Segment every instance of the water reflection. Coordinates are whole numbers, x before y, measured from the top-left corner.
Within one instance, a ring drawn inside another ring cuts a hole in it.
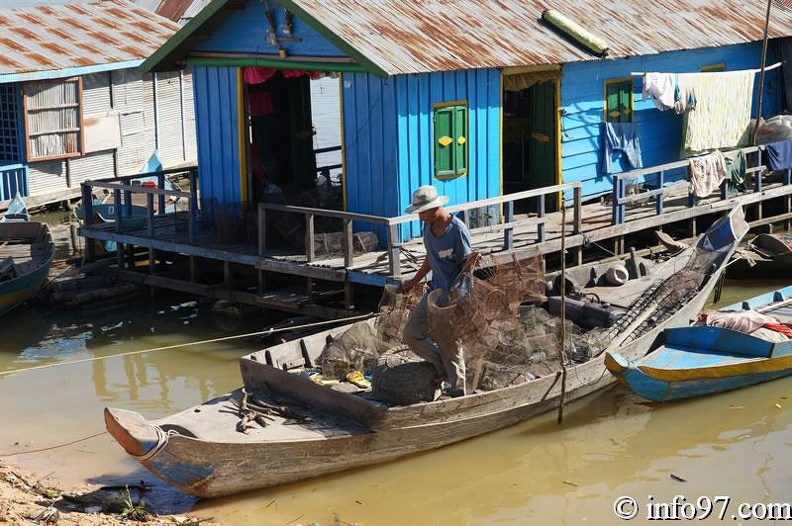
[[[252,338],[172,347],[174,345],[254,332],[268,324],[264,318],[225,324],[193,300],[176,298],[170,293],[118,309],[94,312],[48,311],[24,308],[0,320],[0,330],[5,336],[0,352],[0,372],[52,364],[57,366],[0,376],[0,421],[12,424],[0,426],[0,455],[26,453],[1,460],[14,460],[40,472],[71,483],[122,484],[144,480],[156,489],[147,499],[161,512],[188,512],[237,526],[272,524],[334,524],[334,513],[344,522],[371,525],[614,524],[613,499],[620,495],[631,495],[643,506],[650,495],[658,502],[675,496],[728,495],[737,501],[784,502],[792,490],[784,460],[789,455],[791,416],[787,397],[792,379],[784,379],[730,393],[669,405],[650,405],[617,388],[569,405],[559,426],[555,412],[489,435],[396,462],[222,499],[198,502],[166,486],[134,462],[108,435],[79,441],[103,430],[102,409],[108,405],[136,410],[151,418],[162,417],[232,390],[240,384],[238,357],[263,345]],[[733,302],[785,285],[771,282],[727,283],[721,304]]]

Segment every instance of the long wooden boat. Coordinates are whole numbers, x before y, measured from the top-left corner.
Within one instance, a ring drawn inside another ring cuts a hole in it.
[[[122,204],[120,207],[116,208],[115,204],[102,202],[98,200],[91,204],[91,208],[95,221],[102,223],[114,223],[118,215],[120,215],[121,224],[123,229],[127,230],[140,229],[146,226],[148,215],[147,209],[145,206],[129,204],[130,205]],[[84,212],[81,202],[75,209],[75,214],[78,220],[84,221]]]
[[[217,497],[398,459],[412,453],[437,448],[512,425],[558,407],[562,399],[569,402],[614,384],[614,379],[605,372],[602,349],[578,362],[567,359],[563,375],[561,362],[549,364],[546,373],[492,390],[479,389],[466,396],[402,405],[386,405],[366,391],[359,393],[342,392],[313,382],[305,372],[316,363],[329,339],[342,338],[349,325],[257,351],[240,359],[243,388],[162,419],[150,421],[132,410],[105,408],[106,428],[125,450],[147,468],[173,486],[198,497]],[[640,272],[622,285],[608,285],[609,266],[587,265],[566,272],[570,287],[601,300],[600,308],[627,307],[609,326],[592,329],[610,337],[604,349],[620,348],[626,357],[637,358],[651,350],[663,327],[685,323],[700,311],[736,245],[748,228],[739,208],[720,219],[686,251],[650,269],[647,262],[633,257],[627,264]],[[697,272],[696,282],[685,297],[679,296],[679,277]],[[252,424],[242,409],[254,406],[264,411],[262,425]],[[546,276],[552,282],[558,275]]]
[[[0,221],[0,315],[4,314],[28,300],[38,292],[48,275],[55,253],[55,247],[48,227],[45,223],[26,221]]]
[[[730,279],[783,279],[792,275],[792,234],[777,234],[761,233],[749,241],[746,248],[752,253],[747,256],[736,260],[727,268],[726,277]]]
[[[766,328],[748,333],[730,328],[698,323],[690,326],[669,328],[664,331],[665,344],[646,356],[638,359],[630,359],[616,352],[606,354],[605,363],[609,371],[631,391],[646,399],[657,402],[670,402],[732,390],[764,382],[792,374],[792,340],[780,333]],[[750,329],[763,322],[763,317],[748,323],[748,317],[758,313],[775,319],[780,323],[792,323],[792,286],[769,293],[760,295],[749,300],[722,308],[719,312],[728,313],[730,319]]]

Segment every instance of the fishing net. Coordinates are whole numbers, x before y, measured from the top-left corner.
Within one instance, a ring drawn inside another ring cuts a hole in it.
[[[515,259],[506,263],[495,264],[491,258],[482,258],[474,272],[460,275],[449,290],[433,290],[428,297],[429,336],[437,342],[459,346],[462,350],[468,390],[499,388],[549,373],[549,368],[556,367],[560,359],[558,355],[559,343],[557,322],[540,306],[520,306],[525,302],[545,299],[544,258],[540,255],[528,260],[519,261]]]
[[[380,338],[386,341],[395,342],[400,342],[403,330],[412,311],[424,295],[425,291],[425,286],[421,284],[414,287],[407,292],[403,292],[400,286],[392,284],[387,284],[384,289],[378,308],[378,316],[375,322],[375,327]]]
[[[692,299],[706,281],[715,265],[716,260],[724,256],[723,251],[704,251],[698,248],[683,266],[673,272],[669,277],[650,286],[641,298],[632,305],[623,316],[610,327],[601,331],[603,340],[616,341],[619,345],[635,340],[672,316],[683,305]]]
[[[354,324],[344,332],[336,337],[328,340],[316,364],[321,367],[323,376],[327,379],[343,380],[349,372],[356,370],[361,371],[365,375],[370,375],[381,354],[392,347],[392,345],[380,339],[370,323],[363,321]]]
[[[410,405],[416,403],[432,401],[437,397],[436,368],[428,362],[422,360],[406,347],[402,346],[389,350],[381,355],[372,373],[372,396],[390,406]]]

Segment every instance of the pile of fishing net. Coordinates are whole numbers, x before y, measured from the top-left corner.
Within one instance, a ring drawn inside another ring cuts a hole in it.
[[[316,364],[321,367],[324,378],[332,380],[342,380],[346,378],[347,374],[355,370],[360,371],[366,376],[370,376],[382,353],[392,348],[391,344],[382,340],[369,322],[363,321],[356,323],[344,332],[334,338],[329,338]]]

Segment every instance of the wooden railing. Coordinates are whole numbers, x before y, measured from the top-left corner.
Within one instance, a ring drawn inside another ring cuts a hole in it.
[[[316,260],[315,221],[317,217],[340,219],[343,225],[341,230],[342,240],[341,245],[345,268],[354,266],[354,222],[381,225],[387,234],[386,247],[388,258],[389,275],[393,278],[401,277],[400,254],[402,245],[399,240],[399,225],[419,220],[416,214],[388,217],[339,211],[269,203],[260,203],[258,211],[258,254],[263,257],[268,256],[267,216],[274,212],[299,214],[303,216],[305,227],[305,252],[308,263]],[[515,227],[537,225],[536,242],[546,241],[545,216],[545,198],[569,190],[573,193],[572,208],[571,234],[579,234],[581,227],[581,183],[569,183],[544,188],[520,192],[447,207],[448,212],[466,212],[484,207],[503,207],[502,221],[495,225],[473,229],[474,232],[485,230],[502,233],[502,250],[513,249],[513,236]],[[539,202],[538,217],[515,220],[514,211],[515,202],[537,198]]]
[[[96,181],[84,181],[81,186],[82,198],[81,202],[84,225],[89,226],[94,224],[94,198],[96,190],[104,190],[111,194],[114,207],[114,226],[116,232],[121,232],[132,216],[133,196],[144,194],[146,199],[146,216],[148,235],[154,237],[154,215],[166,215],[166,200],[184,199],[188,203],[184,207],[188,215],[189,242],[195,243],[197,239],[199,212],[198,199],[197,168],[192,168],[179,168]],[[165,178],[177,174],[186,174],[189,179],[189,191],[184,191],[166,188]],[[157,177],[157,187],[135,184],[135,179]],[[158,203],[155,208],[155,195]]]
[[[29,196],[28,175],[28,166],[21,164],[13,164],[11,165],[0,166],[0,201],[8,201],[13,199],[18,192],[24,197]]]
[[[621,224],[627,221],[626,215],[627,205],[638,202],[643,202],[650,198],[655,198],[656,215],[662,215],[664,211],[665,198],[674,188],[685,187],[689,186],[689,177],[686,172],[690,161],[686,159],[670,163],[634,170],[613,175],[612,205],[613,209],[612,224]],[[742,148],[746,156],[746,181],[753,173],[753,192],[762,192],[762,178],[760,174],[767,167],[763,162],[765,145]],[[637,179],[648,185],[650,189],[628,195],[628,186]],[[688,194],[687,205],[690,209],[696,205],[698,200],[693,194]],[[726,183],[720,186],[720,198],[724,201],[727,197]],[[785,170],[784,184],[789,185],[792,170]],[[668,181],[669,175],[675,178],[681,177],[684,173],[684,178],[672,182]],[[723,152],[727,156],[734,156],[738,150]]]

